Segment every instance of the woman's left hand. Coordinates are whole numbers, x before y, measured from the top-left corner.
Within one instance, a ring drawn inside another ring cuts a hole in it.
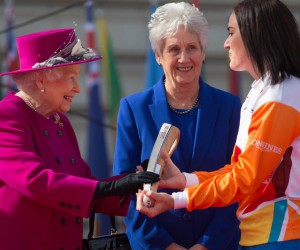
[[[208,248],[200,244],[195,244],[195,245],[188,249],[189,250],[210,250]]]

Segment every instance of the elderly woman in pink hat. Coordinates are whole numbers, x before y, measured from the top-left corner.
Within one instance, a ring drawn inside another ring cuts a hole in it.
[[[134,173],[124,176],[116,176],[100,181],[93,177],[88,166],[81,157],[76,137],[73,128],[64,113],[68,111],[75,95],[80,92],[78,77],[80,73],[80,64],[102,59],[91,50],[83,48],[80,41],[76,38],[75,29],[65,29],[49,30],[23,36],[17,38],[20,66],[19,70],[0,74],[0,76],[12,74],[19,91],[9,93],[0,103],[0,239],[1,249],[20,250],[62,250],[81,249],[83,225],[82,218],[89,216],[91,211],[116,215],[126,215],[129,203],[130,195],[134,193],[145,183],[157,182],[159,177],[155,173],[145,172]]]

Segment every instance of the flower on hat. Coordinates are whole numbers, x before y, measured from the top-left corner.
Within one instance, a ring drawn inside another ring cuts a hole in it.
[[[55,56],[51,57],[43,62],[34,64],[32,68],[50,67],[54,65],[61,64],[69,62],[73,62],[83,60],[88,60],[93,58],[97,55],[96,54],[92,49],[88,48],[86,49],[82,47],[81,39],[77,39],[77,42],[73,47],[70,55],[65,58],[64,57],[58,55],[63,55],[69,48],[67,47]]]
[[[73,56],[81,56],[85,59],[90,59],[96,56],[96,52],[95,54],[92,49],[88,48],[86,49],[82,47],[82,44],[80,39],[78,39],[77,42],[73,48],[71,54]]]

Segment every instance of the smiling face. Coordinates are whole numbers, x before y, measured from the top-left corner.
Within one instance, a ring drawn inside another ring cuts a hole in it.
[[[229,55],[230,63],[229,65],[232,70],[237,71],[247,71],[251,74],[254,79],[257,79],[258,77],[253,67],[251,60],[246,51],[240,32],[236,17],[234,11],[229,18],[228,29],[229,35],[224,44],[224,48],[228,51]]]
[[[42,86],[45,90],[45,92],[40,94],[43,96],[43,100],[42,108],[43,106],[45,116],[48,116],[56,112],[65,112],[69,111],[72,100],[76,94],[80,92],[80,87],[78,81],[78,77],[80,73],[80,65],[70,65],[72,66],[61,67],[60,77],[54,80],[51,79],[51,76],[48,80],[47,78],[43,80]]]
[[[162,65],[168,83],[169,82],[175,84],[175,86],[182,84],[187,84],[193,82],[198,84],[198,80],[201,73],[202,63],[205,59],[205,53],[196,34],[191,33],[185,30],[184,26],[180,26],[178,30],[175,34],[170,37],[166,38],[164,42],[161,54],[156,53],[156,58],[158,63]]]

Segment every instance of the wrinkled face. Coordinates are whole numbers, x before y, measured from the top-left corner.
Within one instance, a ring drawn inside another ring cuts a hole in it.
[[[250,59],[245,49],[240,32],[238,24],[236,18],[234,11],[229,18],[228,29],[229,35],[224,44],[224,48],[228,50],[229,55],[230,63],[229,65],[232,70],[237,71],[247,71],[250,73],[254,72],[253,71],[253,67]]]
[[[60,68],[61,72],[61,77],[55,80],[47,79],[43,79],[43,87],[45,88],[45,92],[41,93],[43,97],[46,108],[46,113],[51,114],[58,112],[65,112],[69,111],[72,100],[76,94],[80,92],[80,87],[78,81],[78,77],[80,73],[80,65],[72,65]]]
[[[202,63],[205,59],[205,53],[196,34],[191,33],[185,30],[185,28],[181,26],[178,30],[173,36],[166,38],[164,42],[162,51],[160,56],[157,52],[156,57],[158,63],[162,65],[167,81],[177,84],[181,84],[188,83],[194,81],[198,82],[198,79],[201,73]]]

